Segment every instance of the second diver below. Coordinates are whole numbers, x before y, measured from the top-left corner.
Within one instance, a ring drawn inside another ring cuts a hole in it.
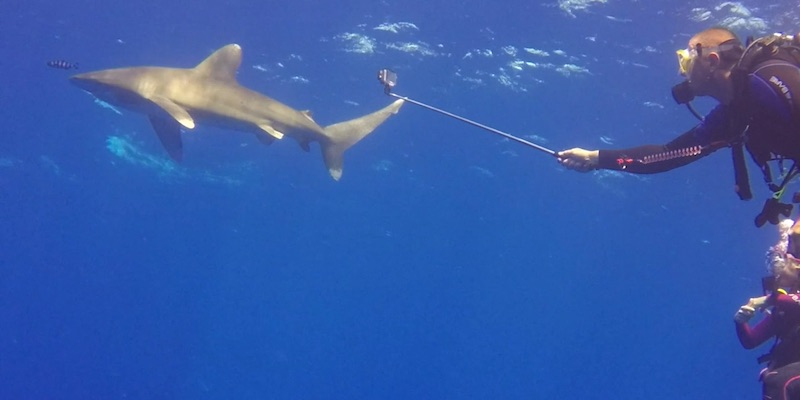
[[[779,224],[782,239],[768,250],[768,265],[771,275],[764,279],[766,296],[752,298],[738,309],[734,317],[737,336],[744,349],[752,349],[774,337],[776,340],[769,352],[759,357],[758,362],[767,364],[760,374],[759,379],[762,383],[763,399],[777,400],[800,399],[800,260],[787,253],[788,239],[792,226],[792,221],[787,219]],[[764,311],[765,315],[758,323],[752,326],[748,324],[757,309]]]

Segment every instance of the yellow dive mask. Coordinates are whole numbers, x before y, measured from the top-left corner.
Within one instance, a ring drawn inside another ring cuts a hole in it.
[[[676,53],[679,65],[679,71],[681,75],[688,77],[694,63],[698,57],[703,51],[707,54],[714,52],[726,52],[742,46],[737,40],[733,39],[717,46],[701,47],[699,44],[694,47],[690,47],[685,49],[677,50]]]
[[[682,49],[676,51],[679,67],[679,71],[682,76],[688,76],[690,70],[698,54],[696,49],[692,48]]]

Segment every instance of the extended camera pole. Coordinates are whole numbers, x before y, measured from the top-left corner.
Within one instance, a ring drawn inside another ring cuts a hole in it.
[[[447,116],[488,131],[502,136],[506,138],[528,146],[548,154],[555,157],[559,156],[552,150],[496,129],[457,115],[406,97],[395,94],[391,92],[392,88],[396,85],[397,79],[397,74],[387,69],[383,69],[378,72],[378,79],[384,86],[384,93],[392,97],[403,100],[422,107]]]

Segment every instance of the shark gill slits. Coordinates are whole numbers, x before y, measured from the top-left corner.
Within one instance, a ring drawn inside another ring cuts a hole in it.
[[[68,61],[62,60],[51,60],[46,63],[47,66],[52,68],[65,70],[78,69],[78,63],[73,63]]]

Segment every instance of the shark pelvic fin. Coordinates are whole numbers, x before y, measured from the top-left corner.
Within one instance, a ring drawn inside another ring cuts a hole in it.
[[[242,48],[237,44],[229,44],[217,50],[194,68],[198,73],[222,80],[236,81],[236,74],[242,61]]]
[[[172,159],[178,162],[182,161],[183,153],[180,125],[176,122],[166,118],[162,118],[154,116],[150,116],[150,122],[158,137],[164,147]]]
[[[283,133],[278,131],[271,126],[268,122],[264,122],[257,124],[258,127],[276,139],[282,139],[284,135]]]
[[[258,140],[259,141],[263,144],[268,146],[272,144],[276,139],[272,136],[266,135],[260,133],[256,133],[255,135]]]
[[[195,126],[195,122],[188,112],[182,107],[175,103],[171,100],[161,96],[154,96],[149,98],[149,100],[156,104],[169,114],[173,119],[188,129],[193,129]]]

